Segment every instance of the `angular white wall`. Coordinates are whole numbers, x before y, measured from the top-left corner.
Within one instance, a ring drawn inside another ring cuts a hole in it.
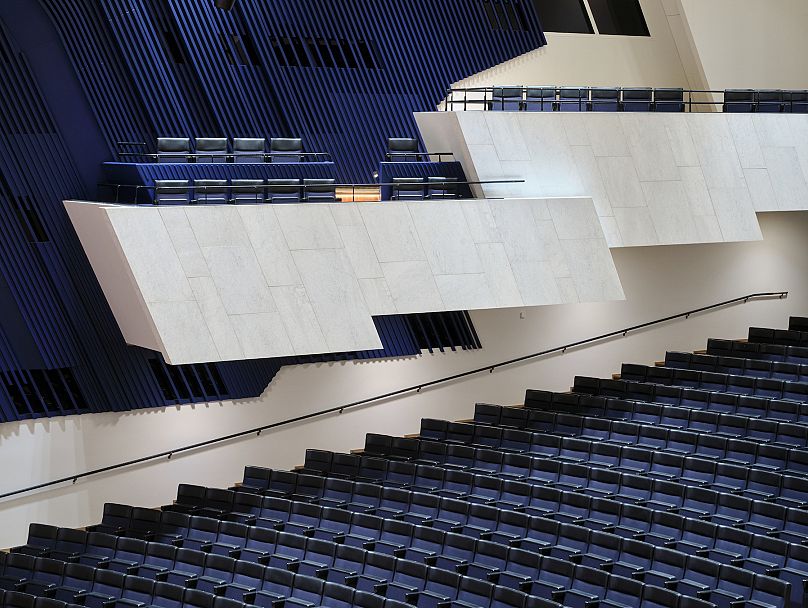
[[[503,112],[463,111],[422,113],[415,115],[427,149],[452,151],[471,180],[524,180],[524,183],[483,185],[479,189],[483,196],[592,197],[611,247],[742,241],[762,238],[755,212],[808,209],[808,115],[790,114],[535,112]]]
[[[169,363],[180,364],[378,349],[382,346],[371,316],[443,311],[535,306],[621,299],[624,295],[591,198],[563,199],[485,200],[271,205],[140,207],[66,201],[66,206],[127,343],[161,351]]]

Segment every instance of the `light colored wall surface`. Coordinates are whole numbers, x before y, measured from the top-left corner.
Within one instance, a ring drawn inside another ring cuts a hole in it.
[[[682,58],[692,54],[696,61],[685,61],[692,85],[718,90],[727,88],[784,89],[808,89],[808,35],[808,2],[803,0],[669,0],[667,10],[672,28],[679,42],[686,42],[690,49],[682,49]]]
[[[153,349],[154,340],[139,342],[143,332],[127,332],[131,326],[155,327],[165,360],[175,364],[375,349],[382,347],[371,316],[454,310],[472,310],[623,299],[622,289],[591,197],[562,199],[485,200],[230,206],[132,207],[76,202],[66,203],[103,288],[128,342]],[[98,246],[96,225],[107,226],[110,237]],[[132,301],[132,281],[142,306],[136,309],[119,303]],[[116,262],[119,272],[109,271]]]
[[[808,115],[790,114],[535,112],[501,112],[463,111],[422,113],[415,116],[427,148],[453,151],[471,180],[526,180],[522,183],[479,186],[481,196],[593,197],[610,247],[753,240],[761,237],[754,211],[808,210]]]
[[[651,35],[647,37],[547,33],[548,45],[456,83],[457,88],[506,85],[656,86],[663,87],[688,86],[687,77],[661,0],[640,0]]]
[[[284,368],[262,398],[235,403],[195,405],[125,414],[108,413],[7,424],[0,427],[0,493],[39,482],[310,412],[583,338],[759,290],[792,289],[789,300],[752,303],[674,323],[589,348],[506,369],[380,405],[331,416],[211,450],[105,475],[70,486],[0,503],[0,548],[24,542],[28,523],[34,521],[75,527],[99,521],[105,500],[154,506],[171,501],[180,482],[224,487],[240,479],[245,463],[284,468],[303,463],[305,448],[348,450],[362,446],[365,432],[400,434],[417,432],[420,417],[469,418],[475,401],[521,403],[526,388],[568,389],[575,374],[606,376],[618,370],[621,362],[650,363],[661,358],[666,347],[676,350],[703,348],[708,337],[742,338],[750,325],[785,327],[788,315],[808,313],[808,213],[762,214],[763,242],[620,249],[612,251],[628,299],[622,302],[552,306],[524,310],[526,319],[520,319],[520,309],[482,311],[471,313],[485,348],[480,351],[388,361],[345,362]]]

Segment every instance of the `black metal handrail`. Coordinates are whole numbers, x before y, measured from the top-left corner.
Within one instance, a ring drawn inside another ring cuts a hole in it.
[[[509,184],[525,183],[524,179],[506,180],[460,181],[446,177],[444,181],[427,181],[424,177],[422,182],[355,184],[306,184],[302,182],[298,184],[273,184],[237,185],[195,185],[192,180],[167,180],[171,181],[188,181],[187,185],[165,185],[98,183],[98,188],[111,188],[115,190],[115,204],[125,204],[142,205],[154,204],[159,190],[167,194],[186,194],[190,196],[191,191],[212,194],[225,194],[227,190],[236,193],[255,194],[256,203],[260,194],[273,188],[283,189],[283,191],[296,190],[304,195],[300,202],[305,202],[305,195],[310,191],[321,195],[324,187],[333,189],[336,198],[336,190],[351,190],[353,200],[358,190],[377,189],[381,187],[414,186],[422,185],[424,189],[431,187],[440,187],[457,189],[458,186]],[[121,201],[121,190],[131,190],[133,197],[131,201]],[[141,192],[154,193],[148,202],[140,202]],[[244,202],[252,197],[239,199]],[[416,177],[408,179],[420,179]]]
[[[749,111],[782,112],[787,113],[808,111],[808,90],[771,90],[743,89],[707,90],[672,88],[560,86],[548,85],[530,86],[503,86],[452,88],[447,90],[444,106],[444,111],[455,111],[455,106],[461,106],[463,111],[471,109],[495,110],[517,105],[519,110],[525,110],[534,105],[549,106],[545,111],[557,110],[562,102],[566,107],[578,105],[578,112],[616,104],[637,104],[648,103],[651,108],[657,103],[669,106],[681,104],[681,111],[696,111],[702,107],[731,105],[751,107]],[[603,98],[592,94],[604,91],[613,92],[617,95],[612,98]],[[626,93],[646,92],[648,98],[626,97]],[[583,93],[582,95],[564,96],[563,91]]]
[[[493,373],[496,369],[557,353],[564,353],[570,349],[621,336],[626,337],[629,333],[678,319],[687,319],[696,314],[740,303],[747,303],[751,300],[779,298],[784,299],[788,297],[788,291],[758,292],[709,305],[665,317],[541,351],[492,364],[367,398],[262,426],[139,458],[119,463],[0,494],[0,500],[42,489],[70,482],[75,484],[78,480],[120,469],[164,458],[171,459],[174,455],[200,449],[254,435],[258,437],[265,431],[293,424],[334,413],[342,413],[346,410],[410,393],[420,393],[423,389],[447,383],[486,372]]]

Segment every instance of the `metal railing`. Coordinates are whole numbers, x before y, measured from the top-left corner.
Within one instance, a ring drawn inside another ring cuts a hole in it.
[[[693,90],[673,88],[565,87],[547,85],[543,86],[511,86],[448,88],[443,107],[444,111],[493,110],[522,111],[644,111],[713,112],[717,111],[783,113],[808,113],[808,90],[758,90],[746,89],[724,90]]]
[[[188,185],[147,185],[103,183],[97,184],[98,188],[111,188],[114,192],[114,201],[108,201],[116,204],[139,205],[159,204],[158,196],[162,194],[177,195],[176,201],[188,201],[180,204],[213,204],[256,203],[269,202],[265,196],[273,190],[289,198],[297,198],[299,202],[325,202],[324,184],[296,184],[215,185],[197,186],[188,179]],[[327,187],[333,196],[333,202],[341,202],[335,191],[351,192],[351,200],[355,200],[357,190],[379,189],[381,187],[391,187],[395,189],[405,185],[410,193],[413,186],[421,185],[424,199],[434,199],[461,198],[459,187],[465,186],[526,183],[522,179],[514,180],[459,181],[448,178],[444,181],[428,181],[424,178],[422,182],[402,182],[362,184],[328,184]],[[444,189],[446,193],[430,197],[428,191],[430,189]],[[127,192],[132,195],[131,199],[121,197],[121,192]],[[228,191],[233,194],[242,193],[237,197],[228,195]],[[207,195],[200,198],[197,194]]]
[[[146,456],[107,466],[0,494],[0,500],[67,483],[75,484],[78,480],[157,460],[170,459],[175,455],[198,450],[252,436],[258,437],[264,432],[335,413],[341,414],[347,410],[411,393],[419,393],[424,389],[452,382],[484,373],[492,373],[499,368],[506,367],[558,353],[564,353],[568,350],[601,342],[617,337],[624,337],[631,333],[679,319],[689,319],[693,315],[741,303],[745,304],[753,300],[770,299],[784,299],[788,297],[788,291],[757,292],[660,318],[655,320],[612,331],[526,355],[495,363],[385,393],[277,422],[226,435]]]

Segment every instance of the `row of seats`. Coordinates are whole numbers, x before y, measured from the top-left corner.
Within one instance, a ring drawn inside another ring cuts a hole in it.
[[[808,364],[778,362],[702,354],[675,352],[667,352],[664,363],[665,367],[669,368],[690,369],[709,372],[785,380],[800,382],[808,382]]]
[[[189,180],[155,180],[153,203],[159,205],[216,204],[279,203],[320,202],[336,202],[336,188],[334,179],[246,179],[219,180],[211,179],[193,180],[193,186]]]
[[[738,357],[748,359],[756,359],[787,363],[808,364],[808,347],[790,346],[775,344],[749,342],[745,340],[736,340],[714,339],[710,338],[707,344],[706,353],[712,355]]]
[[[800,347],[808,347],[808,331],[803,331],[795,329],[790,329],[786,330],[756,327],[750,327],[748,334],[748,341],[753,343]]]
[[[652,111],[665,112],[683,112],[693,101],[685,99],[684,90],[680,88],[599,88],[577,87],[494,87],[491,99],[486,102],[486,109],[498,111],[545,111],[646,112]],[[724,99],[722,106],[724,112],[797,113],[808,113],[808,91],[757,90],[726,90],[723,95]],[[690,111],[698,111],[701,105],[712,105],[712,101],[690,107]]]
[[[329,154],[304,152],[302,138],[271,138],[269,152],[266,151],[266,140],[262,138],[233,138],[231,146],[227,138],[197,138],[192,150],[191,138],[160,137],[157,141],[157,152],[154,156],[158,163],[186,164],[191,163],[264,163],[268,162],[281,163],[294,163],[330,160]],[[126,153],[121,155],[145,156],[141,153]]]

